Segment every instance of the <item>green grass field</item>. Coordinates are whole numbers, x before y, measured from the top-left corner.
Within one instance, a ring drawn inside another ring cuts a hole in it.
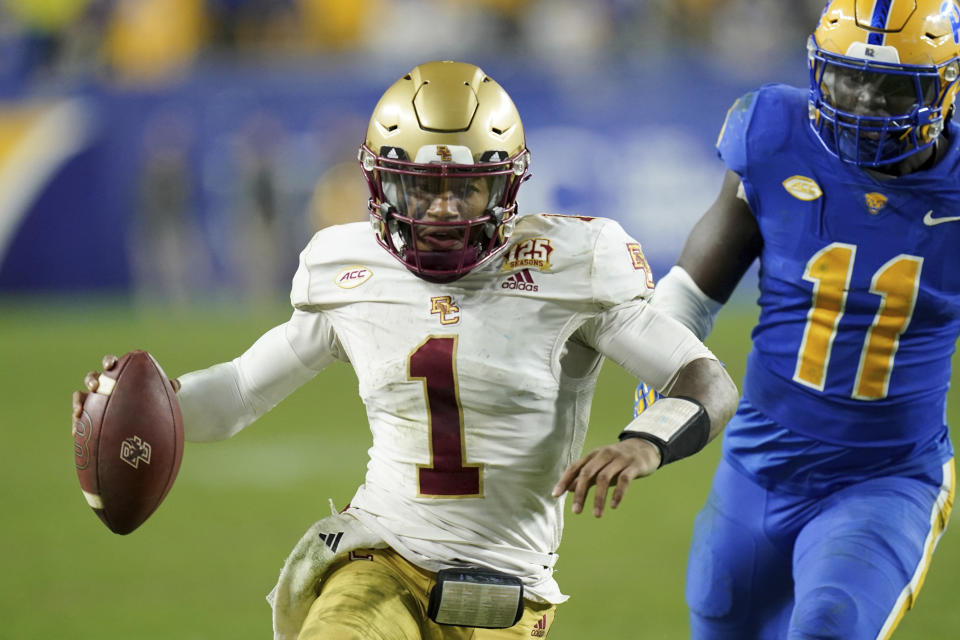
[[[138,310],[106,302],[71,304],[55,300],[39,302],[0,298],[0,424],[4,436],[0,584],[0,639],[68,638],[72,640],[263,639],[270,637],[270,610],[263,597],[273,584],[285,556],[307,526],[328,513],[327,498],[342,507],[362,480],[369,436],[351,369],[338,365],[326,370],[252,427],[225,443],[187,444],[179,479],[164,504],[141,529],[124,538],[109,533],[82,499],[72,461],[70,427],[70,394],[104,354],[143,348],[152,352],[171,376],[234,357],[269,327],[286,320],[287,309],[202,311]],[[683,639],[687,635],[682,583],[692,522],[706,494],[720,447],[717,441],[697,457],[675,464],[632,486],[623,505],[598,520],[588,515],[569,515],[556,576],[571,600],[560,608],[552,640],[595,638]],[[917,605],[900,626],[897,640],[943,640],[960,636],[960,614],[953,586],[960,571],[960,532],[947,531]],[[596,396],[588,448],[612,440],[630,415],[634,381],[613,365],[605,367]],[[709,343],[737,380],[741,379],[753,309],[724,309]],[[960,401],[951,399],[955,424]]]

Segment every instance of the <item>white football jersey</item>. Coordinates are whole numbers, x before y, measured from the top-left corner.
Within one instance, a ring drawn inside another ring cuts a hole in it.
[[[326,335],[329,351],[350,362],[356,372],[373,439],[365,481],[351,502],[351,512],[411,562],[433,571],[449,566],[480,565],[522,577],[529,596],[556,603],[566,600],[551,576],[563,523],[563,499],[552,498],[551,491],[565,469],[581,455],[594,387],[604,354],[622,363],[641,351],[653,353],[649,361],[670,361],[665,369],[635,364],[627,368],[660,389],[683,363],[712,354],[681,328],[667,344],[643,344],[639,335],[626,353],[603,353],[603,336],[626,331],[623,319],[645,307],[654,282],[639,244],[610,219],[537,214],[520,217],[507,247],[491,260],[450,284],[435,284],[416,277],[378,245],[368,223],[357,223],[328,228],[318,232],[303,252],[290,297],[297,311],[322,313],[333,330]],[[609,425],[612,441],[622,425]]]

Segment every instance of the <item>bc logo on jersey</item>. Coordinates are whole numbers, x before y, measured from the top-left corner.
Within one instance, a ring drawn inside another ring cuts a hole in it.
[[[435,314],[440,316],[440,321],[442,325],[447,325],[459,323],[459,313],[460,309],[455,304],[450,296],[431,297],[431,314]]]
[[[626,245],[634,270],[643,271],[645,276],[646,284],[650,289],[654,289],[654,282],[651,268],[642,251],[641,245],[635,242],[631,242]]]

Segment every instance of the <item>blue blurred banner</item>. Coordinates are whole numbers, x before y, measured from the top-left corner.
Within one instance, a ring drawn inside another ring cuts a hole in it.
[[[365,219],[366,190],[354,158],[369,114],[384,88],[409,69],[380,67],[374,74],[351,67],[303,70],[201,69],[163,89],[134,90],[96,85],[62,96],[0,101],[0,291],[138,291],[163,299],[188,299],[210,291],[265,292],[286,290],[299,251],[313,231],[328,224]],[[678,253],[689,228],[714,197],[724,171],[712,148],[729,104],[755,84],[698,60],[663,59],[572,74],[479,61],[512,95],[524,120],[535,175],[520,191],[522,213],[545,211],[614,217],[641,241],[657,275],[664,273]],[[803,82],[803,60],[799,58],[777,78]]]

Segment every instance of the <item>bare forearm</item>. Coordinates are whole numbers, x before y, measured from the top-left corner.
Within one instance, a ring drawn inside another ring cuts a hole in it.
[[[717,436],[736,411],[739,394],[735,384],[719,361],[708,358],[699,358],[688,363],[681,368],[672,382],[664,391],[664,395],[689,397],[703,405],[710,419],[710,440]]]

